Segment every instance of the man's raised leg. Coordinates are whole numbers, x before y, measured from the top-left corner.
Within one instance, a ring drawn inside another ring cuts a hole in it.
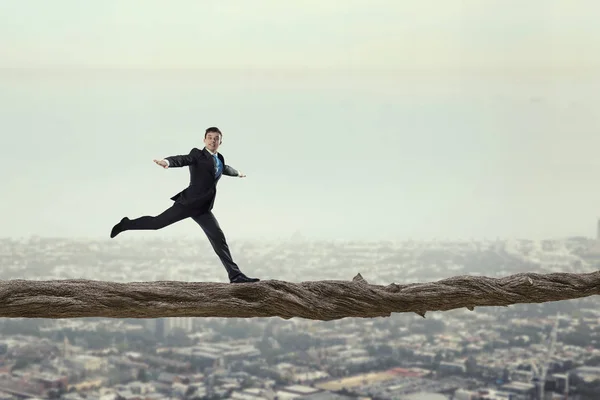
[[[185,207],[175,202],[173,205],[157,216],[144,216],[134,219],[130,219],[125,217],[117,224],[112,229],[111,234],[111,238],[113,238],[122,232],[130,230],[157,230],[165,227],[179,221],[191,216],[192,213]]]
[[[227,271],[229,279],[231,283],[256,282],[260,280],[257,278],[248,278],[242,273],[237,265],[233,260],[225,237],[216,218],[211,211],[210,212],[192,216],[192,218],[204,231],[215,252],[221,261]]]

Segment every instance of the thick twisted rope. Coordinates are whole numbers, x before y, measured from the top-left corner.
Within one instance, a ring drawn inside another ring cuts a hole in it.
[[[121,283],[93,280],[14,280],[0,281],[0,317],[51,318],[105,317],[120,318],[203,317],[253,318],[262,317],[301,318],[326,321],[350,317],[387,317],[393,313],[414,312],[424,317],[427,311],[442,311],[461,308],[473,309],[479,306],[505,306],[521,303],[540,303],[580,298],[600,294],[600,271],[582,274],[562,273],[541,274],[521,273],[501,278],[474,276],[458,276],[433,282],[403,285],[391,284],[386,286],[368,284],[359,273],[352,281],[325,280],[296,283],[274,280],[238,284],[205,282],[162,281]]]

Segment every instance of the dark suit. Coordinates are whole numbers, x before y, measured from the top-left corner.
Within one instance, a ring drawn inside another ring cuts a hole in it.
[[[190,180],[189,186],[172,197],[174,204],[162,213],[156,216],[145,216],[127,221],[123,223],[124,230],[157,230],[189,217],[199,224],[207,236],[214,250],[227,270],[230,280],[242,273],[232,258],[224,235],[212,211],[216,195],[216,186],[222,175],[238,176],[238,171],[226,164],[223,156],[217,152],[217,156],[222,164],[222,174],[216,176],[216,162],[213,155],[205,148],[201,150],[193,148],[188,155],[178,155],[165,158],[171,168],[189,166]]]
[[[179,155],[164,158],[169,162],[169,168],[174,167],[181,167],[188,166],[190,173],[190,183],[188,187],[171,198],[171,199],[196,211],[201,212],[207,212],[212,210],[216,194],[216,186],[222,175],[234,176],[238,176],[238,171],[231,167],[225,164],[224,157],[219,153],[216,153],[223,166],[223,174],[215,178],[215,172],[216,166],[214,158],[206,148],[200,150],[197,148],[193,148],[188,155]]]

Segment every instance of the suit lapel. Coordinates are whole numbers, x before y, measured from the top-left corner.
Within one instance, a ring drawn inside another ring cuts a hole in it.
[[[214,158],[210,152],[204,147],[202,151],[205,156],[210,160],[211,164],[215,170],[216,168],[216,163]]]
[[[202,151],[211,161],[211,165],[213,166],[213,175],[216,171],[217,166],[216,161],[212,154],[204,147]],[[224,159],[221,153],[217,153],[217,156],[220,160],[222,165],[222,169],[224,169],[225,163],[224,164]],[[221,177],[223,175],[223,171],[221,171],[221,173],[218,178],[215,179],[215,181],[218,181]]]
[[[223,156],[219,153],[217,155],[221,163],[221,172],[217,178],[216,177],[216,181],[219,181],[222,176],[223,176],[223,172],[225,164],[224,165],[224,160]],[[213,156],[213,164],[215,164],[215,171],[216,169],[216,162]]]

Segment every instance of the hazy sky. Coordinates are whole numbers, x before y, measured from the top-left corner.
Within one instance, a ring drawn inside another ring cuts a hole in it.
[[[108,0],[99,2],[26,0],[2,0],[0,4],[0,44],[2,65],[22,67],[50,66],[205,67],[326,67],[343,68],[386,67],[444,68],[472,66],[507,67],[590,66],[599,66],[600,55],[597,51],[600,38],[597,23],[600,7],[595,1],[509,0],[423,0],[418,2],[407,0],[300,0],[284,2],[277,0],[241,0],[211,1],[181,0],[174,2],[150,0]]]
[[[202,147],[203,129],[216,124],[225,132],[222,151],[228,163],[248,174],[247,179],[221,179],[215,211],[228,237],[279,236],[299,230],[309,238],[401,239],[526,237],[535,238],[595,234],[595,222],[600,213],[599,167],[600,87],[600,4],[590,1],[354,1],[311,0],[288,2],[269,0],[189,1],[104,1],[100,2],[0,0],[0,127],[4,166],[0,173],[0,236],[42,235],[108,237],[111,227],[124,216],[156,215],[171,204],[169,198],[188,184],[188,170],[161,170],[151,159],[186,153],[194,146]],[[118,238],[203,234],[193,221],[186,221],[157,232],[127,232]]]

